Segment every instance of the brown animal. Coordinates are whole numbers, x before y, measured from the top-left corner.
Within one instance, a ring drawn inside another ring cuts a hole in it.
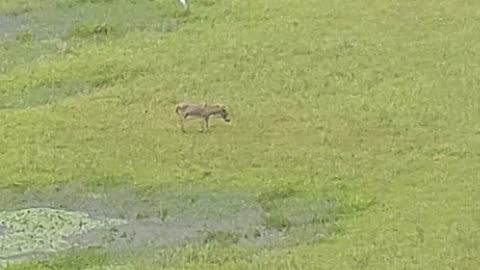
[[[181,102],[176,105],[175,111],[180,118],[181,129],[184,133],[184,121],[189,117],[197,117],[203,119],[202,124],[202,131],[208,131],[209,120],[210,116],[215,116],[217,115],[223,118],[225,122],[230,122],[229,114],[226,109],[225,105],[219,104],[215,104],[211,105],[206,103],[207,102],[201,103]]]

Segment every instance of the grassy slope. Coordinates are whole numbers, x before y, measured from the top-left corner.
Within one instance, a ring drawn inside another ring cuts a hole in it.
[[[281,249],[257,251],[252,249],[203,247],[196,250],[186,248],[173,255],[172,269],[246,269],[453,269],[476,269],[480,262],[480,206],[477,168],[480,160],[480,141],[478,71],[478,25],[475,21],[480,5],[472,1],[371,1],[368,5],[354,1],[218,1],[214,6],[196,6],[179,32],[165,34],[153,32],[132,33],[103,42],[84,42],[72,56],[52,54],[25,65],[19,65],[0,76],[0,92],[3,98],[15,99],[27,91],[52,82],[88,81],[94,85],[106,83],[103,88],[92,94],[68,98],[35,107],[10,108],[0,111],[0,164],[1,185],[33,185],[80,178],[89,181],[127,177],[140,186],[182,182],[194,185],[251,190],[273,187],[288,182],[313,192],[326,184],[341,185],[347,189],[353,200],[374,199],[378,204],[344,222],[342,233],[327,242]],[[234,121],[230,126],[215,120],[209,137],[195,132],[200,123],[191,123],[191,133],[184,135],[178,131],[172,105],[180,99],[204,99],[226,103],[233,109]],[[84,253],[76,266],[58,259],[58,267],[103,269],[102,257]],[[117,269],[156,268],[156,262],[148,260]]]

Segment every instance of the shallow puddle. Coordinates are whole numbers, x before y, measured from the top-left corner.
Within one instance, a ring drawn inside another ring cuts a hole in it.
[[[196,191],[191,188],[179,187],[159,190],[145,195],[130,187],[117,187],[104,192],[93,192],[74,182],[41,188],[29,188],[23,191],[0,189],[0,264],[10,261],[18,261],[53,253],[76,247],[102,246],[112,250],[117,250],[142,247],[148,244],[166,247],[190,241],[200,241],[231,240],[237,244],[276,245],[288,242],[306,242],[324,239],[328,235],[322,226],[311,226],[311,221],[305,219],[304,215],[300,218],[292,216],[297,225],[291,228],[268,228],[265,224],[265,213],[254,194],[241,193]]]
[[[21,16],[9,15],[4,13],[0,13],[0,34],[6,34],[13,33],[20,29],[25,25],[25,21],[24,20]]]

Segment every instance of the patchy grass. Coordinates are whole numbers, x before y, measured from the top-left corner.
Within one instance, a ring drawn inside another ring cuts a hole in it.
[[[212,243],[231,244],[235,244],[239,242],[239,236],[231,232],[217,231],[208,231],[204,241],[206,243]]]
[[[357,1],[193,1],[187,13],[174,1],[26,1],[0,0],[0,8],[5,14],[23,16],[28,23],[16,31],[3,34],[0,44],[0,136],[0,185],[24,187],[81,179],[92,189],[118,185],[117,181],[146,190],[158,190],[173,184],[192,190],[206,188],[260,194],[256,200],[270,215],[265,222],[272,227],[289,227],[301,239],[295,244],[264,247],[229,244],[191,244],[162,251],[145,249],[144,254],[125,255],[74,251],[43,263],[31,262],[10,269],[183,269],[319,269],[476,269],[480,263],[480,213],[478,175],[480,156],[480,126],[478,77],[479,43],[477,16],[480,5],[472,1],[371,1],[367,4]],[[181,133],[173,109],[175,103],[183,99],[225,103],[232,110],[233,124],[211,120],[211,134]],[[304,241],[300,231],[324,224],[335,228],[329,236],[319,241]],[[97,27],[113,30],[101,38],[91,38]]]

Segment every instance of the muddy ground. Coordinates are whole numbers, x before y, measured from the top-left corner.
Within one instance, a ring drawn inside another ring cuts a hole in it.
[[[203,242],[218,238],[227,239],[236,244],[278,245],[296,242],[315,241],[323,239],[327,236],[326,228],[314,221],[321,214],[329,215],[328,208],[323,205],[316,205],[317,210],[307,209],[289,209],[287,224],[279,222],[279,226],[270,226],[266,218],[271,210],[266,210],[255,194],[224,192],[200,192],[187,187],[167,188],[155,191],[141,192],[131,187],[120,186],[100,192],[94,192],[90,189],[86,189],[77,183],[71,182],[39,188],[34,187],[24,190],[0,189],[0,262],[17,261],[39,257],[73,248],[100,246],[114,251],[151,245],[167,247],[192,241]]]

